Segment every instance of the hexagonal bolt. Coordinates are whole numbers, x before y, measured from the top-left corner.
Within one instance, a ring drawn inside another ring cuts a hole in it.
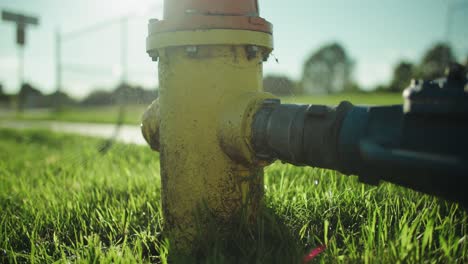
[[[198,51],[198,47],[196,46],[187,46],[185,49],[187,54],[190,56],[192,56],[196,55]]]
[[[151,57],[152,61],[158,61],[159,55],[159,54],[157,50],[150,50],[149,52],[148,50],[148,55]]]
[[[250,60],[256,57],[258,52],[260,51],[258,50],[260,50],[258,46],[252,45],[250,45],[246,47],[247,57],[248,60]]]
[[[195,9],[186,9],[185,12],[187,14],[195,14],[199,13],[199,11]]]

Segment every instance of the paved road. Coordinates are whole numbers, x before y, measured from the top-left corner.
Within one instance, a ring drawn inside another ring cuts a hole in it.
[[[116,126],[111,124],[76,123],[72,122],[42,121],[14,121],[0,120],[0,127],[18,129],[27,129],[34,128],[49,129],[53,131],[70,133],[103,138],[110,138],[117,132],[116,141],[141,145],[146,145],[146,143],[140,132],[140,127],[135,125],[122,125],[118,131],[116,130]]]

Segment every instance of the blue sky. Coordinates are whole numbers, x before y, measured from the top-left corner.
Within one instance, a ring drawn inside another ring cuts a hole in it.
[[[364,87],[369,88],[389,80],[394,65],[402,59],[418,62],[424,51],[436,42],[444,40],[445,36],[447,6],[451,3],[467,3],[454,11],[452,17],[450,41],[458,58],[463,61],[468,55],[468,0],[362,0],[358,1],[338,0],[319,1],[311,0],[259,0],[261,16],[273,23],[275,43],[274,55],[278,58],[279,64],[271,59],[264,65],[265,73],[285,74],[296,80],[300,79],[304,60],[315,50],[325,43],[336,41],[341,42],[355,63],[354,77]],[[138,14],[128,22],[128,80],[133,83],[137,83],[153,87],[157,85],[157,63],[151,62],[145,51],[145,44],[147,21],[151,17],[162,18],[162,0],[99,0],[78,0],[74,1],[52,0],[0,0],[0,9],[7,9],[40,16],[41,23],[40,27],[31,27],[27,33],[28,42],[25,52],[25,74],[26,80],[41,88],[45,92],[52,92],[55,88],[54,35],[58,28],[62,32],[74,32],[85,27],[131,13]],[[66,91],[76,96],[83,96],[93,89],[98,88],[110,89],[120,81],[120,45],[119,24],[115,23],[100,30],[86,34],[70,34],[63,40],[63,54],[64,70],[63,83]],[[15,33],[13,24],[2,22],[0,26],[0,81],[8,93],[18,91],[17,68],[17,52],[14,38]]]

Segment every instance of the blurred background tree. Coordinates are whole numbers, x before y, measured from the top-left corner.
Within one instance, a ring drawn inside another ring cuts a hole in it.
[[[81,105],[86,106],[93,106],[119,104],[142,104],[146,105],[150,103],[157,98],[158,94],[158,89],[145,89],[140,86],[133,86],[124,83],[119,85],[111,91],[107,91],[101,88],[93,89],[95,91],[92,92],[81,101]]]
[[[6,94],[4,93],[3,88],[3,84],[0,83],[0,102],[4,102],[8,100],[8,98]]]
[[[455,62],[455,58],[452,50],[450,46],[444,43],[437,43],[426,52],[422,59],[421,63],[417,72],[417,77],[427,80],[441,78],[445,76],[445,70],[451,62]]]
[[[29,108],[48,108],[56,106],[58,101],[62,107],[75,106],[78,104],[76,100],[72,98],[67,94],[63,92],[59,91],[46,95],[41,92],[35,87],[28,83],[24,83],[21,87],[20,91],[17,95],[17,99],[18,107],[21,110]]]
[[[78,105],[78,101],[62,91],[56,91],[51,94],[47,95],[45,95],[44,102],[45,103],[44,107],[50,107],[54,106],[65,107],[76,106]]]
[[[22,110],[26,108],[36,108],[40,107],[43,95],[39,90],[28,83],[23,83],[17,96],[18,109]]]
[[[304,92],[309,94],[318,93],[325,93],[330,94],[344,91],[348,88],[354,87],[351,84],[351,77],[353,66],[353,64],[342,45],[338,43],[332,43],[323,46],[309,57],[306,61],[303,68],[302,84]]]
[[[411,63],[407,61],[400,61],[395,67],[393,72],[393,76],[390,84],[388,88],[389,92],[401,93],[404,89],[408,87],[410,83],[414,76],[414,65]]]
[[[361,93],[366,91],[361,89],[360,83],[354,81],[352,77],[354,63],[344,48],[340,43],[331,43],[322,46],[309,57],[304,64],[302,79],[297,81],[285,75],[269,74],[263,80],[264,90],[279,96],[295,96],[303,94],[328,94],[344,92],[351,93]],[[40,90],[28,83],[24,83],[17,95],[11,95],[5,94],[2,84],[0,84],[0,103],[4,106],[17,104],[19,109],[34,108],[55,108],[58,103],[61,107],[78,106],[107,106],[115,104],[148,105],[159,95],[157,88],[147,89],[140,86],[123,83],[111,89],[110,87],[93,89],[91,93],[80,100],[71,97],[65,93],[66,89],[50,94],[43,94]],[[423,55],[419,64],[403,59],[394,66],[392,77],[388,82],[377,84],[374,89],[366,92],[385,92],[400,93],[409,86],[411,79],[434,79],[444,77],[446,67],[455,60],[455,56],[450,46],[444,43],[434,43]],[[460,61],[468,66],[468,56],[465,61]]]
[[[263,83],[264,91],[269,92],[276,95],[281,96],[293,95],[297,93],[296,84],[289,78],[283,75],[268,75],[263,79]]]
[[[10,105],[11,101],[11,96],[7,94],[4,92],[4,88],[2,83],[0,83],[0,108],[6,108]]]
[[[113,101],[111,97],[111,92],[103,90],[103,89],[98,88],[93,90],[88,96],[81,101],[81,105],[86,106],[88,106],[109,105],[113,103]]]
[[[113,101],[120,103],[129,104],[148,104],[152,102],[158,95],[158,90],[146,90],[140,86],[132,86],[128,84],[123,83],[118,85],[116,89],[113,91],[111,96]]]

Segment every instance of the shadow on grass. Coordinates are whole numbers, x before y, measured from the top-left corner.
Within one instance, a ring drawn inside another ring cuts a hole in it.
[[[303,248],[300,244],[300,239],[295,235],[290,230],[270,208],[263,207],[258,216],[253,222],[248,220],[244,213],[239,213],[237,218],[228,223],[223,223],[216,219],[214,215],[199,217],[204,219],[202,224],[197,223],[198,234],[196,236],[193,245],[193,251],[189,254],[179,252],[173,249],[169,249],[169,263],[300,263],[301,257],[303,253]]]

